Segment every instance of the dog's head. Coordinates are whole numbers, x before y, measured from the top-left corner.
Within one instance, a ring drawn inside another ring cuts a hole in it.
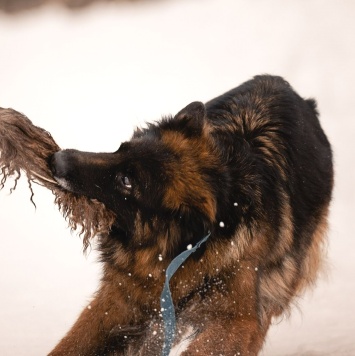
[[[122,143],[118,150],[112,153],[93,153],[70,150],[59,151],[52,156],[50,165],[55,178],[62,188],[77,195],[100,201],[117,216],[112,230],[130,244],[153,243],[143,239],[157,235],[166,236],[166,249],[175,255],[176,249],[185,248],[189,244],[200,240],[208,230],[211,230],[216,219],[217,187],[223,175],[219,163],[213,153],[213,148],[205,129],[205,106],[201,103],[192,103],[174,117],[166,118],[155,124],[150,124],[147,128],[137,130],[130,141]]]

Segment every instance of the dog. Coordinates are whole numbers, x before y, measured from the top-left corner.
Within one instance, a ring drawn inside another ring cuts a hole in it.
[[[314,284],[321,266],[327,227],[327,218],[333,183],[332,153],[330,145],[320,125],[315,100],[301,98],[283,78],[269,75],[260,75],[206,103],[193,102],[176,114],[136,130],[130,140],[122,143],[115,153],[93,153],[74,150],[60,150],[51,156],[49,163],[54,178],[63,190],[101,203],[116,216],[108,233],[96,237],[104,274],[97,292],[71,329],[49,355],[160,355],[164,346],[164,328],[160,299],[168,267],[173,259],[208,236],[207,240],[183,262],[171,279],[170,286],[176,318],[176,330],[171,353],[185,355],[257,355],[261,349],[272,319],[285,313],[305,288]]]

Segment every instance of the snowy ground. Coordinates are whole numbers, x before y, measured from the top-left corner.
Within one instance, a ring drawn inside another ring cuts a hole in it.
[[[163,114],[174,113],[193,100],[207,101],[259,73],[281,74],[305,97],[313,96],[318,99],[322,124],[332,142],[335,154],[336,184],[330,219],[328,278],[322,280],[314,291],[302,300],[290,319],[272,327],[263,352],[263,356],[300,355],[355,355],[355,215],[354,102],[355,68],[355,3],[351,0],[272,0],[268,1],[252,0],[155,0],[147,1],[97,3],[74,13],[55,4],[15,15],[0,14],[0,106],[13,108],[26,114],[35,124],[48,129],[61,147],[95,151],[114,151],[129,136],[136,125],[159,118]],[[9,196],[10,184],[0,194],[0,354],[23,356],[45,355],[65,333],[95,289],[100,274],[94,250],[86,259],[81,253],[81,240],[66,229],[66,224],[55,208],[51,194],[38,186],[35,191],[36,211],[30,202],[26,181],[22,181],[15,193]]]

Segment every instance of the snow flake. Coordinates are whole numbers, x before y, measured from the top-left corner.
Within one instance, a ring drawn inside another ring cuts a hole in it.
[[[219,224],[219,225],[221,228],[225,227],[225,225],[223,221],[222,220]]]

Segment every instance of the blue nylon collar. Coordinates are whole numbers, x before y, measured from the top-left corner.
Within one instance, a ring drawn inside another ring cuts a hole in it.
[[[165,282],[163,290],[161,294],[160,300],[161,312],[163,319],[165,335],[165,339],[162,352],[162,356],[168,356],[170,352],[174,340],[175,334],[176,324],[175,311],[171,294],[169,284],[170,280],[175,273],[181,265],[185,262],[187,258],[199,248],[210,237],[211,233],[210,231],[205,237],[198,242],[195,246],[190,249],[184,251],[173,259],[169,265],[166,271],[165,276]]]

